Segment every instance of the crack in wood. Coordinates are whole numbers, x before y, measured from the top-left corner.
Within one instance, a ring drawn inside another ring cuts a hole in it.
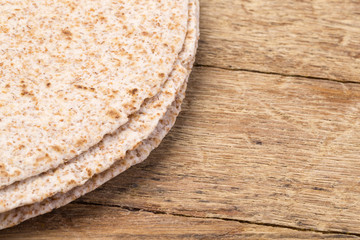
[[[353,81],[345,81],[336,79],[326,78],[317,77],[301,75],[291,74],[287,74],[275,72],[268,72],[256,70],[239,68],[230,68],[219,66],[203,64],[195,64],[194,67],[219,69],[221,70],[237,72],[246,72],[262,74],[269,75],[275,75],[284,77],[301,78],[316,80],[327,81],[340,83],[347,84],[360,84],[359,82]]]
[[[145,212],[154,214],[165,215],[169,215],[179,217],[183,217],[201,219],[209,219],[227,221],[237,222],[243,224],[249,224],[253,225],[271,227],[278,228],[282,228],[299,231],[306,232],[311,232],[325,234],[339,234],[356,237],[360,237],[360,233],[347,232],[337,231],[324,231],[315,229],[307,228],[301,228],[283,225],[251,221],[219,217],[203,217],[191,215],[182,214],[163,211],[146,209],[118,205],[110,204],[105,204],[97,203],[82,201],[77,201],[71,204],[76,204],[94,206],[109,207],[114,208],[118,208],[132,212]]]

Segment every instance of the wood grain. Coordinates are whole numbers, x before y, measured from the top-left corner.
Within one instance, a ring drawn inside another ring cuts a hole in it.
[[[270,1],[260,0],[235,1],[231,0],[202,0],[201,4],[202,10],[201,20],[202,34],[197,64],[212,65],[228,68],[254,70],[258,71],[336,79],[344,81],[360,81],[360,5],[358,0],[274,0]]]
[[[358,117],[360,112],[360,85],[291,77],[203,68],[196,68],[189,85],[188,94],[183,111],[173,131],[146,163],[125,173],[97,191],[86,196],[84,201],[125,206],[202,217],[218,217],[282,225],[308,229],[360,233],[360,193],[359,172],[360,126]]]
[[[175,216],[163,214],[157,214],[140,211],[131,211],[119,208],[100,206],[94,206],[74,204],[70,204],[62,209],[54,211],[50,216],[46,215],[22,224],[16,229],[9,229],[1,232],[1,239],[34,239],[38,240],[61,239],[267,239],[271,238],[276,239],[334,239],[345,238],[352,239],[358,237],[338,234],[326,234],[310,232],[300,232],[295,230],[249,224],[222,220]]]
[[[360,236],[360,141],[360,84],[360,39],[360,2],[352,0],[276,0],[272,1],[258,0],[235,1],[225,0],[202,0],[201,5],[201,38],[196,68],[190,82],[184,109],[171,133],[146,162],[131,169],[73,204],[0,233],[0,239],[21,239],[25,237],[36,239],[89,238],[101,239],[116,238],[184,238],[213,239],[226,238],[271,239],[347,238]],[[146,211],[128,211],[122,208],[142,209]]]

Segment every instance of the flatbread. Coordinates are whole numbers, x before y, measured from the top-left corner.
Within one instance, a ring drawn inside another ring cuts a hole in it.
[[[65,193],[59,193],[41,202],[20,207],[4,213],[0,213],[0,230],[2,229],[11,227],[31,218],[41,215],[63,206],[91,191],[95,189],[127,169],[131,166],[141,162],[146,159],[152,150],[158,146],[175,122],[177,116],[181,109],[181,104],[185,95],[186,82],[184,86],[174,102],[169,108],[164,117],[159,123],[154,132],[134,150],[130,151],[127,155],[125,159],[118,161],[110,168],[100,174],[96,175],[81,186],[79,186]]]
[[[163,118],[159,123],[154,132],[135,149],[131,151],[126,155],[125,159],[117,161],[111,168],[100,174],[97,174],[83,185],[75,188],[66,193],[59,193],[52,197],[48,198],[41,202],[25,206],[0,214],[0,229],[12,226],[35,216],[51,211],[52,209],[60,207],[83,195],[99,186],[120,173],[125,170],[130,166],[143,161],[154,148],[158,145],[174,123],[177,115],[180,110],[180,106],[183,99],[186,87],[186,82],[182,88],[181,92],[178,95],[175,102],[171,105]],[[196,17],[198,20],[198,7]],[[196,28],[198,33],[198,22]],[[198,1],[196,1],[197,7],[198,5]]]
[[[54,168],[86,151],[102,140],[105,135],[113,132],[128,121],[128,116],[138,111],[144,100],[157,94],[172,71],[174,62],[182,48],[187,30],[188,2],[181,0],[156,0],[119,1],[105,0],[98,1],[86,0],[76,1],[42,0],[34,1],[26,0],[0,1],[0,87],[1,91],[0,98],[0,187],[34,176]]]
[[[0,190],[0,212],[5,212],[17,207],[41,201],[59,192],[66,192],[75,187],[83,184],[95,174],[97,174],[107,169],[117,160],[125,156],[127,150],[133,148],[149,135],[155,128],[159,120],[164,114],[168,105],[173,101],[180,87],[189,74],[193,62],[197,44],[198,34],[198,9],[193,0],[189,1],[189,10],[188,31],[182,52],[180,54],[172,74],[162,90],[154,97],[148,100],[138,113],[132,116],[130,121],[111,135],[106,136],[101,143],[87,152],[52,171],[14,184],[6,188]]]

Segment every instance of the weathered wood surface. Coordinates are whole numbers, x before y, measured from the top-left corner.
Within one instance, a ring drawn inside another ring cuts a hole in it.
[[[32,239],[37,240],[60,239],[167,239],[265,239],[269,238],[278,239],[336,239],[344,237],[352,239],[357,237],[347,235],[335,234],[326,234],[311,232],[300,232],[295,230],[266,226],[213,219],[207,219],[175,216],[164,214],[157,214],[141,211],[130,211],[125,209],[110,207],[72,204],[61,210],[57,210],[50,214],[40,217],[36,220],[31,220],[18,227],[19,233],[15,233],[12,229],[3,231],[1,239]]]
[[[262,0],[202,0],[201,4],[202,12],[202,38],[197,62],[206,65],[214,65],[227,68],[252,70],[277,73],[335,79],[345,81],[360,81],[360,5],[358,0],[274,0],[270,1]]]
[[[45,238],[46,234],[54,239],[62,239],[64,231],[70,239],[91,237],[96,238],[136,237],[191,238],[232,238],[247,237],[251,239],[288,238],[347,238],[360,236],[360,110],[360,67],[360,1],[309,0],[305,1],[281,0],[272,1],[258,0],[237,1],[202,0],[201,26],[202,34],[196,68],[190,81],[188,93],[182,112],[172,132],[146,162],[131,169],[94,192],[87,195],[74,204],[0,233],[0,239],[28,237],[36,239]],[[122,208],[142,209],[147,212],[126,211]]]
[[[97,191],[86,196],[83,201],[110,204],[203,217],[217,217],[290,226],[299,228],[360,233],[360,191],[359,174],[360,126],[358,118],[360,111],[360,85],[339,83],[338,82],[253,73],[228,71],[208,68],[196,68],[189,88],[183,111],[173,131],[151,158],[142,165],[131,170]]]

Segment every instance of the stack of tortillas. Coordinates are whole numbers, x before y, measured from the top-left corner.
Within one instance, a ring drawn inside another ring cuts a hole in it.
[[[198,25],[199,4],[197,0],[138,0],[134,1],[116,0],[82,0],[78,1],[64,0],[18,0],[0,1],[0,210],[0,229],[6,228],[64,205],[92,190],[134,165],[146,159],[152,150],[159,145],[174,123],[184,97],[188,78],[194,61],[199,32]]]

